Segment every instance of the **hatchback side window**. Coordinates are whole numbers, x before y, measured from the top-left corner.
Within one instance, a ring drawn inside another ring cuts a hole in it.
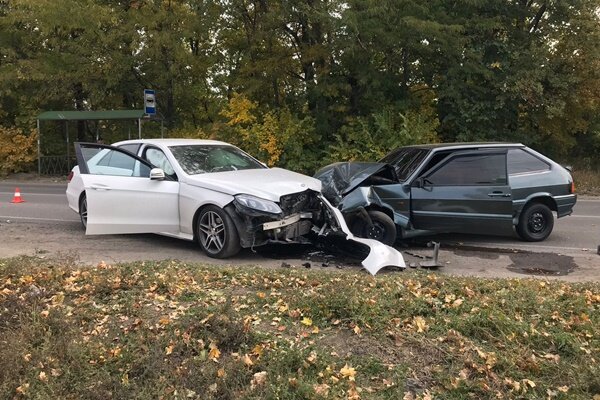
[[[474,154],[472,155],[463,155],[454,157],[440,167],[426,178],[432,185],[449,186],[463,185],[467,186],[476,185],[507,185],[506,157],[505,154],[484,154],[482,155]]]
[[[550,169],[549,165],[535,156],[522,149],[509,149],[507,157],[508,171],[509,175],[522,174],[529,173],[546,171]]]

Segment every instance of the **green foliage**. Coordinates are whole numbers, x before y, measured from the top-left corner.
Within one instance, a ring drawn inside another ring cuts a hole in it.
[[[420,114],[413,111],[403,114],[391,108],[387,108],[368,117],[358,117],[351,119],[349,124],[342,127],[339,134],[337,134],[328,159],[332,162],[342,160],[371,161],[380,159],[392,149],[401,146],[422,143],[436,142],[436,130],[438,122],[433,115]]]
[[[378,158],[395,146],[424,141],[464,141],[479,140],[520,141],[559,159],[586,158],[591,165],[600,162],[595,143],[600,122],[600,29],[597,0],[517,1],[377,0],[245,1],[172,0],[168,1],[64,0],[17,0],[0,2],[0,125],[30,129],[39,110],[142,109],[142,89],[156,88],[158,108],[172,137],[178,134],[226,139],[238,144],[270,164],[309,172],[329,160]],[[76,137],[80,140],[96,136],[93,127],[77,124]],[[44,147],[63,148],[41,140]],[[61,134],[48,140],[61,141]]]
[[[29,135],[25,135],[19,128],[8,128],[0,126],[0,175],[24,171],[30,169],[31,165],[37,158],[37,132],[33,131]]]
[[[283,166],[300,171],[308,171],[315,165],[319,152],[315,149],[317,142],[314,132],[314,123],[310,117],[298,118],[285,108],[261,113],[256,102],[250,100],[242,95],[234,94],[228,105],[221,113],[226,119],[225,125],[215,129],[213,137],[219,139],[234,143],[271,166]]]

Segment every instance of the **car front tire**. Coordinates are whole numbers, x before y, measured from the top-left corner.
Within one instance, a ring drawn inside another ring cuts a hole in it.
[[[213,205],[209,205],[202,209],[198,217],[197,228],[197,236],[199,244],[204,251],[209,257],[221,259],[231,257],[238,253],[241,248],[239,236],[234,223],[230,216],[223,209]]]
[[[525,208],[521,213],[517,227],[517,232],[522,240],[533,242],[545,240],[552,232],[554,223],[554,217],[550,208],[543,204],[539,203],[533,203]]]
[[[373,211],[367,211],[372,222],[372,226],[369,226],[368,222],[363,219],[357,218],[352,225],[351,232],[359,237],[377,240],[387,245],[392,245],[396,242],[397,232],[396,226],[392,219],[386,214],[380,211],[371,210]]]

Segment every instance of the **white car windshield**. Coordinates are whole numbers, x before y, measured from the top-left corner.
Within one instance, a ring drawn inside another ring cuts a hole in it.
[[[183,146],[170,146],[169,148],[177,161],[185,172],[190,175],[217,172],[253,169],[262,169],[267,168],[253,158],[236,147],[225,145],[185,145]]]

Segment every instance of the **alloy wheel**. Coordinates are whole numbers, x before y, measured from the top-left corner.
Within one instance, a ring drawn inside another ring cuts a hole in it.
[[[88,212],[87,207],[87,199],[84,197],[82,200],[80,207],[80,216],[82,224],[83,224],[84,228],[87,228],[87,216]]]
[[[216,212],[208,211],[202,215],[199,225],[201,243],[205,250],[211,253],[217,253],[221,251],[225,245],[226,235],[224,222]]]

